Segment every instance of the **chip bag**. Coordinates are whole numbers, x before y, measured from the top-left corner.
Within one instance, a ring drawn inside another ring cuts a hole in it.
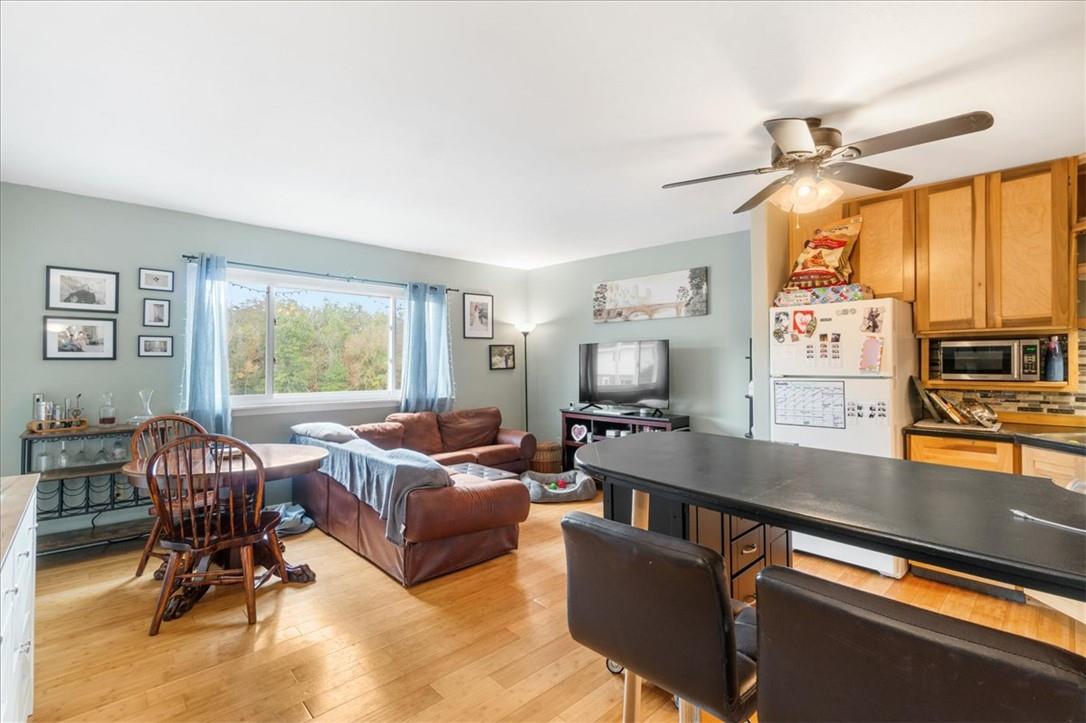
[[[812,237],[806,241],[784,289],[801,289],[822,287],[848,283],[852,270],[849,257],[859,235],[862,224],[862,216],[853,216],[816,229]]]

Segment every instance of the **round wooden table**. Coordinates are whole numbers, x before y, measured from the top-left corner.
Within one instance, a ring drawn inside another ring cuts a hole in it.
[[[264,467],[266,482],[306,474],[317,470],[328,454],[327,450],[318,446],[295,444],[272,444],[259,443],[248,445],[261,461]],[[135,460],[131,460],[123,466],[122,471],[132,485],[144,490],[148,488],[144,467]]]
[[[248,445],[260,459],[264,467],[266,481],[283,479],[316,471],[328,454],[327,450],[317,446],[294,444],[258,444]],[[168,620],[180,617],[193,607],[198,600],[207,592],[208,585],[187,586],[170,600],[164,618]],[[144,490],[148,489],[145,468],[133,459],[123,466],[122,472],[134,487]],[[316,581],[316,575],[306,563],[295,565],[287,563],[287,579],[283,582],[300,583],[310,583]],[[274,556],[267,545],[254,545],[254,562],[270,570],[277,569]],[[232,562],[224,559],[216,563],[225,566],[238,567]],[[165,563],[154,575],[155,579],[162,579]],[[207,557],[201,562],[205,567],[211,563],[211,558]],[[285,545],[280,543],[281,550],[285,552]],[[250,467],[247,474],[253,473]]]

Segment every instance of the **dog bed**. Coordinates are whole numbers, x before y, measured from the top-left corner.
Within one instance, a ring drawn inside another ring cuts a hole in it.
[[[546,473],[527,471],[521,474],[520,479],[529,490],[531,502],[536,503],[565,502],[589,500],[595,497],[596,493],[595,481],[588,475],[578,471],[572,470],[567,472],[555,473]]]

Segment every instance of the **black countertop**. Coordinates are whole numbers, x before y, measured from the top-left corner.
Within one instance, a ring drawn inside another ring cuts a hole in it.
[[[604,440],[577,450],[576,465],[598,478],[685,503],[740,515],[825,538],[1086,601],[1086,535],[1013,518],[1011,508],[1077,528],[1086,528],[1086,497],[1062,488],[1043,478],[987,472],[692,432],[667,432]]]
[[[938,428],[909,426],[903,430],[907,434],[1004,441],[1079,455],[1086,456],[1086,443],[1074,441],[1076,437],[1080,440],[1086,433],[1086,427],[1079,427],[1004,423],[998,432],[971,429],[964,430],[953,427],[942,427]]]

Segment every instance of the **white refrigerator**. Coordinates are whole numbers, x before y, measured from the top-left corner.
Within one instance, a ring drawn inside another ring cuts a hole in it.
[[[886,457],[903,458],[904,437],[902,429],[916,419],[910,400],[910,376],[916,374],[918,344],[913,335],[911,305],[890,298],[770,309],[770,338],[771,438],[774,442]],[[793,534],[793,548],[877,571],[882,574],[900,579],[907,570],[906,560],[805,534]]]

